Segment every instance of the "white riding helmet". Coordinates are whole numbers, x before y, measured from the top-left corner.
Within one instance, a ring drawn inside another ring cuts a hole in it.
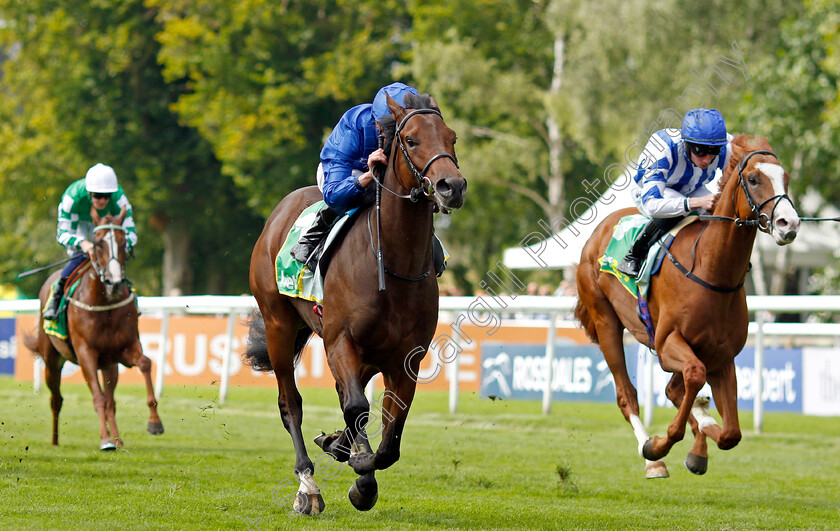
[[[112,167],[98,162],[87,171],[85,179],[85,184],[86,190],[90,193],[112,193],[118,191],[118,184],[116,174]]]

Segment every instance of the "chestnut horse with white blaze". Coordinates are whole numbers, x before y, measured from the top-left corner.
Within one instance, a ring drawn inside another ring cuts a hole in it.
[[[381,186],[381,231],[374,206],[364,205],[334,252],[324,279],[323,315],[319,318],[310,301],[279,294],[275,273],[275,260],[300,212],[323,198],[314,185],[291,193],[276,206],[252,252],[249,283],[260,308],[252,320],[245,362],[257,370],[274,370],[279,392],[278,404],[283,424],[291,436],[296,456],[294,471],[301,484],[293,508],[304,515],[318,514],[325,506],[301,432],[302,402],[295,380],[295,366],[309,337],[314,333],[322,336],[330,370],[333,374],[346,428],[316,437],[315,444],[340,462],[347,462],[359,476],[348,494],[355,508],[368,511],[375,504],[379,492],[373,472],[390,467],[399,459],[401,436],[414,395],[419,365],[432,340],[438,317],[439,291],[432,260],[434,212],[461,208],[466,191],[466,180],[459,171],[454,150],[456,134],[447,127],[434,100],[429,95],[406,95],[404,108],[388,96],[388,105],[395,121],[390,130],[385,126],[385,152],[390,158],[383,178],[369,188]],[[364,391],[366,383],[381,371],[386,389],[382,398],[381,441],[375,453],[365,434],[370,407]],[[384,290],[380,288],[377,261],[379,248],[385,265]]]
[[[625,216],[639,213],[634,209],[625,209],[612,214],[599,225],[583,249],[577,275],[579,299],[575,313],[590,338],[599,345],[614,377],[618,406],[636,434],[639,452],[646,460],[646,477],[667,477],[668,473],[662,459],[675,443],[683,439],[688,421],[696,438],[684,464],[695,474],[705,474],[708,457],[706,437],[710,437],[722,450],[733,448],[741,439],[737,410],[737,387],[734,359],[746,342],[748,327],[748,312],[743,284],[750,267],[750,258],[757,230],[770,234],[779,246],[794,242],[801,221],[787,193],[789,177],[765,140],[739,134],[733,141],[731,162],[723,174],[713,213],[687,226],[678,233],[670,248],[671,255],[651,281],[648,301],[655,332],[653,345],[636,311],[637,301],[613,275],[600,271],[599,258],[603,256],[618,221]],[[656,350],[662,369],[673,374],[665,393],[678,409],[664,436],[649,438],[639,416],[637,393],[628,376],[622,339],[625,328],[641,343]],[[716,407],[722,419],[722,428],[707,411],[708,399],[696,396],[706,382],[710,384]]]
[[[153,436],[165,431],[158,413],[151,380],[151,360],[143,354],[139,336],[136,298],[124,274],[126,257],[125,230],[122,225],[126,212],[124,208],[117,218],[107,215],[101,219],[93,208],[91,214],[95,226],[93,239],[95,260],[85,262],[82,279],[67,308],[67,341],[46,333],[43,327],[43,316],[39,318],[37,337],[24,337],[26,347],[38,353],[45,363],[45,380],[51,392],[51,405],[53,416],[52,445],[58,445],[58,420],[63,401],[60,390],[62,366],[68,360],[79,365],[92,394],[95,409],[100,419],[100,450],[113,450],[123,445],[115,419],[116,408],[114,394],[118,379],[118,362],[127,367],[138,366],[145,379],[150,416],[147,429]],[[49,303],[50,287],[61,272],[55,272],[43,285],[40,292],[41,309]],[[101,385],[98,372],[102,374]],[[67,294],[71,290],[68,282]]]

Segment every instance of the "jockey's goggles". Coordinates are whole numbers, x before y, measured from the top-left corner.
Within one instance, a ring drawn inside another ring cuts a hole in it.
[[[110,193],[92,193],[90,194],[93,199],[110,199],[112,194]]]
[[[696,144],[686,142],[686,145],[691,152],[695,155],[699,157],[704,157],[708,155],[717,156],[721,150],[721,146],[712,146],[708,145]]]

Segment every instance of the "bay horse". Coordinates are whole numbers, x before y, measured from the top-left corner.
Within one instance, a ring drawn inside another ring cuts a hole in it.
[[[668,477],[667,468],[661,460],[675,443],[683,439],[688,421],[695,438],[684,465],[695,474],[705,474],[708,460],[707,435],[723,450],[734,448],[741,438],[737,409],[737,387],[734,359],[746,342],[748,327],[748,312],[743,284],[750,267],[750,258],[757,231],[771,234],[778,246],[794,242],[801,221],[787,193],[789,177],[765,139],[739,135],[732,141],[732,156],[719,184],[720,188],[712,215],[688,225],[677,234],[659,274],[651,278],[648,303],[655,331],[653,344],[636,312],[637,300],[614,276],[600,271],[599,258],[603,256],[618,221],[624,216],[638,213],[637,209],[624,209],[609,216],[599,225],[583,249],[577,273],[578,301],[575,314],[591,340],[599,345],[614,377],[618,406],[635,431],[639,452],[646,460],[646,477]],[[622,337],[625,328],[640,342],[656,350],[662,370],[673,373],[665,393],[678,409],[664,436],[649,438],[640,417],[636,391],[630,380],[625,362]],[[708,399],[696,395],[708,380],[723,427],[708,414]]]
[[[322,318],[314,313],[312,302],[279,294],[275,273],[275,259],[300,212],[323,198],[317,187],[311,186],[291,192],[274,209],[253,249],[250,267],[250,286],[260,308],[252,316],[245,362],[257,370],[274,371],[278,387],[278,405],[284,426],[291,435],[296,456],[294,472],[300,484],[293,506],[297,512],[308,515],[321,513],[325,506],[301,432],[302,402],[293,373],[303,348],[313,332],[323,338],[328,364],[333,375],[346,427],[329,435],[321,434],[314,442],[340,462],[348,462],[358,476],[348,495],[357,510],[369,510],[379,497],[374,471],[390,467],[399,459],[401,435],[414,394],[419,365],[430,344],[437,324],[439,299],[438,286],[431,259],[433,240],[433,214],[437,209],[445,213],[462,206],[467,186],[454,157],[455,134],[444,122],[436,102],[428,95],[407,95],[404,108],[388,96],[387,102],[394,120],[382,120],[388,164],[383,178],[368,189],[381,188],[381,232],[378,227],[376,209],[365,204],[333,255],[325,276]],[[365,432],[371,407],[363,391],[368,381],[381,371],[386,389],[382,398],[381,441],[374,454]],[[386,272],[384,290],[378,286],[376,249],[379,241]]]
[[[113,450],[124,445],[115,420],[116,406],[113,394],[118,380],[118,362],[127,367],[138,366],[145,379],[150,416],[147,428],[150,434],[157,435],[163,433],[163,425],[158,413],[151,378],[151,360],[143,354],[138,331],[138,312],[135,296],[124,274],[126,257],[125,230],[122,226],[126,213],[124,208],[116,218],[109,215],[100,218],[95,209],[90,212],[95,226],[93,239],[95,260],[85,262],[82,279],[67,308],[67,340],[46,333],[43,328],[43,309],[49,301],[51,285],[61,272],[52,274],[40,289],[41,314],[37,335],[24,338],[27,348],[36,352],[45,361],[45,380],[50,390],[53,419],[52,444],[58,446],[58,420],[63,401],[60,389],[62,367],[66,361],[78,364],[93,397],[94,407],[100,420],[100,451]],[[98,370],[103,376],[100,384]],[[68,280],[67,293],[71,289]]]

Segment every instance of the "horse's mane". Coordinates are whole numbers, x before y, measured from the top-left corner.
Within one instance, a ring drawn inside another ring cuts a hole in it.
[[[766,139],[762,137],[757,137],[744,134],[740,134],[735,136],[732,142],[732,155],[730,158],[729,165],[725,169],[719,183],[719,189],[716,197],[715,206],[732,175],[737,175],[737,168],[742,159],[742,154],[747,154],[753,151],[762,150],[773,151]]]

